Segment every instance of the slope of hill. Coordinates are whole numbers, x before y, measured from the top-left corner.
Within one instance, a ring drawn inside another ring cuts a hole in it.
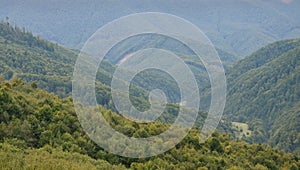
[[[282,120],[298,119],[296,114],[298,109],[297,102],[299,99],[297,88],[298,78],[298,66],[294,63],[298,62],[299,54],[299,40],[295,39],[276,43],[264,48],[253,55],[245,59],[228,71],[229,83],[229,95],[226,113],[237,121],[243,121],[249,124],[255,135],[252,139],[247,139],[248,141],[257,142],[267,142],[275,146],[279,146],[288,151],[298,151],[298,128],[294,129],[295,133],[286,133],[285,127],[273,122],[283,122],[292,131],[292,125],[298,125],[297,121],[291,122]],[[23,79],[27,82],[36,82],[37,86],[64,97],[70,95],[71,89],[71,81],[72,66],[75,62],[76,51],[69,50],[34,36],[30,33],[4,22],[0,24],[0,54],[1,73],[7,79],[18,77]],[[104,62],[96,78],[102,83],[96,82],[97,92],[97,98],[98,102],[108,108],[115,110],[110,97],[110,87],[108,86],[111,79],[111,75],[115,68],[107,62]],[[149,107],[148,96],[139,88],[133,87],[133,94],[139,94],[134,97],[133,103],[137,102],[140,107],[145,108]],[[166,111],[169,115],[160,119],[166,122],[172,122],[176,115],[178,109],[178,105],[170,105]],[[192,66],[201,73],[201,66],[191,62]],[[223,128],[226,131],[231,131],[226,122]],[[160,82],[161,78],[154,78],[152,83]],[[143,75],[141,73],[140,82],[144,83]],[[205,114],[201,114],[200,123],[205,116]],[[258,113],[264,113],[264,116]],[[291,113],[293,115],[288,118]],[[246,117],[242,115],[250,115]],[[267,124],[263,123],[267,120]]]
[[[117,64],[128,55],[133,53],[139,50],[150,48],[156,48],[171,51],[186,61],[189,61],[189,63],[194,62],[195,64],[202,65],[199,59],[197,60],[198,57],[196,57],[194,52],[191,49],[181,42],[177,40],[163,35],[157,34],[141,34],[143,35],[138,35],[130,37],[120,42],[115,46],[111,50],[107,55],[106,58],[111,64]],[[231,66],[233,64],[238,61],[239,58],[236,56],[227,52],[217,48],[217,51],[221,60],[225,67]]]
[[[264,145],[258,144],[249,145],[243,142],[238,142],[230,141],[229,136],[214,133],[205,143],[199,144],[198,137],[199,131],[197,128],[193,128],[183,141],[167,152],[157,156],[145,159],[130,159],[113,155],[104,151],[90,140],[82,129],[78,121],[73,107],[71,98],[62,99],[45,91],[36,88],[35,84],[27,85],[19,79],[11,81],[0,81],[0,168],[9,169],[40,169],[47,168],[64,169],[73,168],[78,169],[82,168],[95,169],[123,169],[127,168],[134,169],[145,169],[149,168],[160,169],[195,169],[199,168],[206,169],[280,169],[285,168],[292,169],[296,169],[300,167],[300,157],[297,155],[285,153]],[[159,122],[154,122],[146,124],[139,124],[129,121],[114,113],[99,107],[103,115],[113,128],[128,136],[133,136],[138,138],[151,136],[161,133],[170,125]]]
[[[71,89],[70,79],[72,72],[72,65],[74,65],[76,58],[76,52],[66,49],[42,39],[38,37],[34,37],[31,33],[1,21],[0,26],[0,56],[1,72],[7,80],[13,77],[19,77],[27,81],[36,81],[39,87],[46,89],[50,92],[55,92],[61,96],[65,96],[70,93]]]
[[[25,82],[31,82],[35,81],[39,87],[64,97],[70,96],[71,92],[71,79],[78,52],[79,51],[70,50],[42,39],[34,36],[29,32],[16,26],[6,22],[1,22],[0,25],[0,74],[7,79],[14,77],[22,78]],[[191,55],[191,52],[179,42],[170,41],[164,37],[156,37],[146,36],[142,38],[136,37],[128,41],[132,48],[124,48],[124,43],[113,49],[107,56],[107,61],[102,62],[98,71],[97,76],[98,81],[96,85],[97,91],[97,99],[99,103],[113,109],[110,97],[110,86],[113,74],[115,70],[116,66],[111,64],[116,64],[126,53],[140,49],[159,46],[160,43],[168,49],[175,49],[178,54],[185,60],[195,74],[200,88],[209,81],[208,76],[204,67],[200,60],[196,57]],[[160,74],[147,73],[136,76],[136,81],[132,82],[133,86],[130,90],[132,95],[140,102],[145,103],[145,108],[148,105],[147,98],[148,89],[152,87],[165,89],[171,102],[179,101],[180,96],[180,92],[173,80]],[[238,58],[219,49],[220,57],[226,68],[233,64]],[[125,46],[129,43],[125,41]]]
[[[35,83],[38,87],[63,97],[71,96],[72,88],[72,82],[71,82],[73,70],[77,55],[77,51],[67,49],[58,45],[34,36],[30,33],[6,22],[0,22],[0,75],[6,79],[20,78],[28,83],[36,82]],[[161,76],[156,77],[152,75],[151,84],[146,84],[148,76],[142,74],[136,78],[141,84],[134,84],[130,86],[130,99],[135,107],[141,110],[145,110],[150,107],[150,103],[148,99],[149,92],[140,87],[151,87],[151,85],[160,85],[165,86],[167,90],[174,86],[174,82],[168,81],[160,81],[165,79]],[[97,102],[106,108],[111,109],[116,112],[117,112],[111,98],[110,84],[115,67],[108,62],[102,62],[97,74],[96,80],[96,94]],[[170,123],[174,121],[178,112],[179,104],[168,103],[164,112],[159,118],[162,122],[166,122]],[[173,103],[178,95],[179,91],[172,89],[166,92],[172,98],[168,101]],[[202,123],[206,113],[199,111],[199,118],[197,122],[198,125]],[[220,126],[221,131],[231,130],[228,122]],[[193,66],[195,70],[199,70],[200,73],[205,74],[205,70],[201,70],[202,67]]]
[[[236,64],[228,73],[228,91],[227,104],[224,113],[234,121],[245,122],[249,124],[250,129],[254,131],[252,137],[247,141],[256,142],[263,142],[268,143],[291,152],[300,152],[300,133],[299,115],[300,91],[299,86],[300,82],[300,39],[293,39],[275,43],[263,48]]]
[[[269,62],[285,53],[294,48],[300,46],[300,39],[290,39],[288,40],[278,41],[274,43],[268,45],[260,49],[244,59],[237,62],[232,68],[228,70],[227,75],[228,80],[236,78],[241,75],[252,69],[258,68],[259,67]],[[231,81],[228,82],[231,83]]]
[[[39,2],[31,0],[26,2],[18,1],[3,1],[0,10],[0,18],[10,17],[10,20],[31,29],[35,33],[45,38],[59,43],[72,48],[80,48],[90,35],[106,23],[125,15],[141,12],[157,11],[158,12],[170,13],[186,19],[192,22],[205,32],[216,46],[229,52],[240,56],[244,56],[249,54],[267,44],[278,40],[290,38],[300,37],[299,18],[298,20],[300,2],[297,0],[291,0],[287,1],[281,0],[268,1],[256,0],[251,1],[241,0],[229,0],[225,3],[221,0],[190,0],[183,3],[181,0],[170,0],[158,1],[146,0],[142,1],[136,0],[124,1],[120,0],[110,1],[102,1],[92,0],[85,2],[78,0],[58,2]]]
[[[73,74],[73,68],[77,59],[78,51],[70,50],[48,41],[32,35],[32,33],[6,22],[0,22],[0,75],[6,79],[10,79],[16,77],[21,78],[27,82],[36,82],[39,87],[45,89],[49,92],[53,92],[63,97],[70,96],[72,91],[71,78]],[[98,84],[97,88],[101,91],[107,88],[105,84],[109,84],[108,80],[111,75],[107,72],[114,67],[108,63],[103,63],[103,69],[99,69],[97,77],[103,84]]]
[[[130,59],[130,63],[139,63],[142,61],[134,61],[133,56],[137,51],[145,49],[153,48],[158,49],[162,49],[170,51],[182,59],[189,68],[194,74],[196,80],[198,84],[200,91],[200,96],[202,95],[202,91],[206,88],[211,88],[206,86],[209,82],[209,77],[206,69],[204,65],[197,55],[187,46],[181,42],[177,40],[163,35],[157,34],[143,34],[130,37],[120,42],[111,49],[105,57],[106,61],[112,64],[117,66]],[[174,79],[167,74],[163,72],[155,70],[149,70],[145,71],[138,74],[131,83],[139,87],[140,87],[146,91],[157,88],[164,90],[172,102],[176,102],[180,101],[180,91],[178,86]],[[220,49],[216,49],[219,55],[220,60],[221,60],[225,70],[236,62],[237,62],[239,58]],[[151,55],[140,59],[145,60],[154,57]],[[129,69],[124,71],[130,71],[130,67]],[[113,73],[113,69],[111,73]]]

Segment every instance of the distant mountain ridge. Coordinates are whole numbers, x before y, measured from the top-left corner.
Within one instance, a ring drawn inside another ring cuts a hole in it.
[[[106,0],[103,1],[91,0],[84,2],[80,0],[52,1],[46,1],[40,2],[31,0],[26,2],[20,1],[7,1],[1,2],[0,13],[0,18],[10,17],[10,20],[28,28],[36,34],[50,40],[72,48],[80,48],[83,44],[95,31],[106,23],[125,15],[136,13],[153,11],[173,14],[191,21],[207,34],[210,39],[218,48],[241,57],[248,55],[263,46],[275,41],[290,38],[300,38],[300,23],[298,17],[300,14],[300,1],[296,0],[292,0],[287,2],[279,0],[268,1],[262,0],[227,0],[225,4],[223,0],[190,0],[186,1],[176,0],[170,0],[158,1],[146,0],[142,1],[136,0],[125,1],[119,0],[112,1]]]

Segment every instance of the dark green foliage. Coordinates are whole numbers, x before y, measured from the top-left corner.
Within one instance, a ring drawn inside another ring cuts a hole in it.
[[[78,53],[78,51],[70,50],[42,39],[32,36],[32,34],[3,21],[0,25],[4,35],[0,35],[0,73],[6,80],[14,78],[20,78],[26,82],[35,82],[38,87],[54,93],[62,97],[66,97],[71,96],[72,88],[72,81],[73,70]],[[191,51],[184,45],[177,41],[172,41],[163,36],[153,37],[150,35],[143,37],[134,37],[128,40],[133,45],[132,49],[124,49],[124,43],[122,43],[108,54],[111,63],[116,63],[121,56],[130,50],[134,51],[148,47],[156,47],[163,45],[168,49],[174,49],[184,59],[196,76],[197,81],[201,92],[201,88],[209,89],[210,87],[205,85],[209,82],[207,73],[200,60],[193,56]],[[180,92],[175,81],[165,74],[156,73],[150,70],[142,73],[136,76],[130,87],[130,98],[135,106],[143,110],[149,108],[148,95],[150,90],[154,88],[161,88],[167,96],[170,102],[179,102],[180,98]],[[111,65],[109,62],[103,61],[99,67],[96,77],[96,94],[97,102],[105,107],[116,111],[110,96],[110,86],[113,74],[115,70],[116,66]],[[225,56],[223,60],[227,66],[231,65],[237,58],[225,52],[220,51],[221,57]],[[31,37],[36,43],[45,45],[28,45],[29,39],[23,37]],[[209,104],[209,100],[202,100],[203,108],[207,108]],[[54,48],[52,50],[47,50],[42,47],[48,45]],[[125,46],[129,43],[125,42]],[[117,55],[113,54],[120,53]]]
[[[60,161],[56,166],[48,166],[55,168],[72,168],[80,169],[79,164],[70,165],[75,161],[85,159],[84,169],[99,168],[110,169],[114,168],[153,169],[195,169],[199,168],[220,169],[273,169],[288,168],[295,169],[299,168],[299,156],[282,152],[263,145],[249,145],[242,142],[231,142],[228,136],[216,133],[202,145],[198,141],[199,128],[193,128],[189,135],[173,149],[161,155],[146,159],[129,159],[110,154],[104,151],[90,140],[82,129],[78,121],[73,107],[72,100],[69,96],[71,91],[71,78],[77,53],[32,36],[32,34],[6,23],[1,23],[2,33],[0,37],[0,71],[5,79],[12,79],[12,81],[1,81],[0,90],[0,164],[7,168],[22,168],[38,158],[44,157],[52,161]],[[290,40],[273,45],[271,49],[267,47],[250,58],[249,65],[244,66],[242,61],[237,68],[241,68],[241,73],[232,69],[229,73],[229,107],[225,111],[234,119],[247,122],[254,133],[254,138],[244,140],[251,142],[268,142],[273,145],[291,151],[299,152],[299,88],[296,88],[299,83],[299,46],[299,40]],[[176,117],[178,110],[178,103],[169,103],[165,112],[160,118],[160,122],[145,124],[134,123],[115,113],[115,109],[110,96],[110,86],[111,76],[115,68],[107,62],[103,62],[98,72],[96,85],[97,101],[105,107],[99,106],[107,121],[117,130],[129,136],[140,137],[146,137],[156,135],[167,129],[169,125],[163,122],[172,122]],[[130,90],[132,102],[141,109],[146,109],[150,106],[147,97],[147,87],[153,87],[166,84],[173,88],[177,87],[164,77],[159,77],[142,73],[140,77],[136,77],[140,84],[133,84]],[[203,78],[203,68],[201,64],[185,58],[190,67]],[[200,111],[196,125],[201,127],[207,114]],[[226,132],[231,131],[229,122],[225,121],[221,125],[222,130]],[[176,93],[166,88],[167,92],[172,99],[176,99]],[[62,99],[55,95],[39,89],[39,87],[67,98]],[[57,159],[54,155],[67,155],[67,162],[65,157]],[[47,165],[33,163],[38,167],[42,168]],[[27,86],[19,77],[32,84]],[[150,82],[142,78],[150,76]],[[23,158],[29,153],[28,159]],[[271,57],[258,57],[262,55]],[[5,159],[11,157],[16,159]],[[274,47],[274,57],[272,52]],[[33,169],[37,167],[29,167]]]
[[[225,110],[226,115],[234,121],[247,122],[251,130],[253,130],[253,134],[251,138],[245,140],[255,143],[267,143],[290,152],[299,152],[300,144],[297,139],[299,135],[299,116],[300,90],[299,86],[300,82],[300,39],[293,39],[277,42],[263,48],[252,55],[241,61],[230,70],[228,74],[228,91],[227,104]]]
[[[133,159],[125,158],[113,155],[104,151],[90,140],[82,129],[77,119],[73,106],[71,98],[62,99],[57,96],[24,84],[21,80],[17,79],[9,82],[5,81],[0,84],[0,106],[1,110],[0,115],[0,168],[25,169],[47,169],[51,168],[56,169],[123,169],[127,168],[136,169],[187,169],[207,168],[212,169],[250,169],[267,168],[271,169],[290,168],[299,168],[300,164],[300,157],[292,154],[288,154],[266,146],[257,144],[251,145],[241,142],[237,142],[231,141],[229,136],[214,133],[205,143],[200,144],[198,136],[199,132],[198,128],[193,128],[187,136],[175,147],[163,154],[153,157],[145,159]],[[147,124],[140,124],[129,121],[121,116],[99,107],[105,118],[115,129],[128,136],[141,137],[145,137],[159,134],[167,129],[169,125],[161,122],[155,122]]]
[[[283,54],[299,46],[300,46],[300,39],[291,39],[289,40],[285,40],[276,42],[266,46],[260,49],[244,59],[235,64],[232,68],[228,70],[228,74],[227,76],[228,80],[236,78],[243,74],[252,69],[255,69],[277,58]]]
[[[5,22],[1,21],[0,24],[0,36],[6,39],[6,43],[8,43],[8,41],[11,41],[21,45],[24,45],[30,47],[38,47],[43,49],[44,50],[53,52],[54,50],[54,44],[42,39],[38,37],[33,36],[33,34],[32,33],[25,30],[24,28],[22,29],[15,25],[11,25],[9,22]],[[25,52],[24,55],[26,56],[29,54]]]
[[[0,26],[5,30],[15,30],[7,33],[12,35],[8,39],[7,36],[0,36],[0,74],[3,74],[3,77],[7,79],[20,78],[26,82],[30,83],[34,82],[32,85],[33,88],[38,87],[54,93],[62,97],[66,97],[71,96],[72,88],[72,81],[73,69],[77,57],[78,51],[70,50],[41,39],[34,37],[40,43],[47,43],[54,47],[54,50],[48,51],[41,47],[33,45],[31,46],[26,45],[26,41],[23,43],[19,43],[18,35],[13,35],[16,30],[21,36],[27,36],[25,34],[31,34],[21,30],[17,27],[12,27],[9,23],[4,23]],[[168,104],[164,113],[158,120],[169,123],[175,120],[178,110],[178,104],[171,104],[179,101],[180,92],[176,83],[171,77],[166,74],[157,73],[152,71],[147,72],[143,72],[135,77],[130,86],[130,99],[135,107],[142,110],[147,110],[150,106],[148,99],[149,91],[158,88],[163,89],[171,103]],[[115,108],[113,101],[112,103],[110,86],[112,78],[112,74],[114,73],[116,66],[111,65],[109,62],[103,61],[100,65],[96,78],[96,96],[97,102],[106,108],[118,112]],[[208,81],[208,77],[203,66],[200,62],[194,62],[195,56],[186,56],[184,59],[190,64],[192,71],[194,71],[197,76],[198,83],[201,84]],[[153,45],[155,41],[166,43],[171,48],[179,44],[177,41],[169,43],[164,37],[158,37],[158,39],[154,39],[148,44],[145,42],[135,48],[141,48]],[[198,124],[205,117],[200,114]],[[224,129],[229,129],[227,124]],[[182,47],[176,51],[179,53]],[[185,51],[184,54],[188,54],[189,51]],[[222,52],[230,57],[230,55]],[[125,50],[121,48],[120,50]]]
[[[72,88],[71,83],[71,78],[73,74],[73,68],[77,58],[78,51],[67,49],[32,35],[30,32],[22,30],[18,27],[5,22],[0,22],[0,74],[7,80],[17,77],[27,82],[35,82],[38,87],[54,93],[64,97],[70,96]],[[97,85],[97,87],[104,90],[106,84],[110,84],[110,73],[105,72],[112,70],[112,66],[108,63],[103,62],[102,66],[106,70],[100,69],[97,75],[97,79],[103,83]],[[104,105],[108,103],[100,103]]]
[[[22,30],[16,26],[12,26],[8,23],[2,22],[0,24],[0,58],[1,74],[3,74],[6,80],[15,77],[19,77],[28,82],[35,81],[38,87],[46,89],[50,92],[54,92],[62,96],[70,95],[71,87],[70,79],[72,71],[72,66],[75,62],[76,57],[76,53],[73,51],[65,49],[47,41],[34,36],[29,32]]]

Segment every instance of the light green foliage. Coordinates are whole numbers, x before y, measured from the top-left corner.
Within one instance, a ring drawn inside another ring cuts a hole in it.
[[[300,166],[299,156],[282,152],[263,145],[254,144],[250,145],[243,142],[237,142],[231,141],[229,136],[215,133],[204,143],[200,145],[198,136],[199,132],[198,128],[193,128],[190,132],[183,140],[172,149],[163,154],[151,158],[143,159],[130,159],[113,155],[104,151],[90,140],[82,129],[75,114],[71,98],[62,99],[52,94],[25,84],[21,80],[17,79],[12,81],[7,81],[1,82],[0,87],[1,94],[0,99],[1,110],[0,115],[0,167],[3,169],[52,169],[122,169],[126,168],[139,169],[195,169],[199,168],[220,169],[227,169],[236,167],[246,169],[262,169],[265,167],[271,169],[287,168]],[[132,122],[113,112],[100,107],[101,112],[105,118],[115,129],[128,136],[145,137],[159,134],[167,129],[169,125],[161,122],[156,122],[145,124],[140,124]]]
[[[204,144],[199,144],[199,128],[207,114],[201,111],[195,127],[176,147],[165,153],[148,159],[132,159],[121,157],[108,153],[92,142],[82,129],[74,110],[72,100],[69,96],[71,91],[71,81],[72,67],[75,62],[77,52],[60,47],[34,36],[30,33],[4,22],[0,23],[0,71],[5,79],[12,79],[8,81],[0,80],[0,169],[7,169],[121,169],[125,168],[140,169],[269,169],[299,169],[300,164],[298,155],[288,154],[261,144],[249,144],[231,141],[229,136],[215,133]],[[296,88],[299,80],[299,40],[290,40],[276,43],[259,51],[249,58],[248,66],[242,60],[237,67],[228,72],[229,82],[229,101],[225,112],[238,121],[247,122],[254,135],[253,139],[245,138],[251,142],[268,142],[273,145],[291,151],[299,151],[300,132],[299,125],[299,88]],[[146,124],[139,124],[128,120],[116,113],[111,100],[109,83],[111,79],[111,75],[115,68],[107,62],[103,62],[97,76],[96,89],[98,103],[104,105],[99,107],[107,121],[117,130],[128,136],[139,137],[146,137],[156,135],[167,129],[174,118],[178,110],[178,104],[169,103],[164,115],[158,121]],[[149,107],[146,92],[141,88],[145,85],[172,83],[164,81],[164,77],[149,76],[152,82],[147,82],[141,77],[149,75],[145,74],[139,77],[142,83],[131,87],[132,101],[142,109]],[[185,58],[193,69],[201,73],[201,65]],[[231,124],[223,120],[221,126],[224,132],[229,131]],[[38,88],[53,92],[64,97],[63,99]],[[209,95],[209,88],[204,86],[205,93]],[[176,93],[169,91],[170,96]],[[28,85],[18,78],[22,78]]]
[[[65,170],[74,169],[92,169],[90,170],[103,169],[109,170],[113,169],[117,170],[118,169],[125,169],[125,167],[121,165],[112,165],[107,162],[103,160],[96,160],[91,158],[86,155],[82,155],[77,153],[64,152],[60,149],[52,148],[51,146],[47,145],[39,149],[20,149],[14,146],[7,143],[0,143],[0,169],[27,169],[31,170],[36,169],[67,169]]]

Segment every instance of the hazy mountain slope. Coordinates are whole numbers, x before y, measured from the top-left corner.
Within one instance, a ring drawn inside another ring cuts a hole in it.
[[[70,50],[34,36],[29,32],[20,29],[5,22],[0,22],[0,76],[7,80],[9,79],[20,78],[26,82],[30,83],[34,82],[38,87],[54,93],[63,97],[69,97],[72,93],[72,81],[73,71],[78,51]],[[96,81],[96,96],[98,103],[107,108],[117,111],[111,98],[111,91],[110,86],[112,77],[115,67],[108,62],[102,62],[97,74]],[[143,84],[148,87],[147,80],[149,77],[142,75],[137,78],[141,83],[131,85],[130,90],[130,98],[134,106],[139,109],[144,110],[150,107],[150,103],[148,100],[148,91],[141,88]],[[168,81],[161,81],[165,77],[161,76],[156,77],[152,75],[152,79],[150,79],[150,85],[158,85],[165,86],[170,90],[165,92],[172,98],[168,101],[174,103],[178,96],[179,90],[173,88],[174,82]],[[164,122],[173,122],[178,114],[178,104],[173,104],[169,103],[159,119]],[[198,126],[203,120],[207,113],[199,112]],[[222,130],[230,130],[228,124],[224,123],[221,128]],[[127,95],[126,91],[125,93],[121,93],[118,95]],[[205,74],[205,70],[199,70],[204,74]]]
[[[74,110],[71,98],[62,99],[43,90],[38,89],[34,86],[25,85],[21,80],[8,81],[0,82],[0,168],[9,169],[33,169],[42,168],[66,169],[70,168],[81,169],[123,169],[127,168],[134,169],[146,169],[150,167],[160,169],[182,169],[186,168],[195,169],[199,168],[208,169],[264,169],[299,168],[299,156],[292,154],[287,154],[267,146],[259,144],[247,144],[243,142],[235,142],[230,140],[228,136],[215,133],[204,144],[199,144],[199,140],[198,136],[199,132],[198,128],[193,128],[187,136],[175,147],[168,151],[160,155],[149,158],[141,159],[132,159],[114,155],[105,151],[91,141],[82,129],[79,123]],[[110,111],[104,109],[100,107],[102,114],[114,129],[128,136],[133,136],[137,138],[143,138],[159,134],[168,128],[170,124],[166,124],[159,122],[153,122],[146,124],[139,124],[128,120]],[[117,143],[123,141],[113,141]]]
[[[35,36],[31,33],[7,22],[0,22],[0,54],[1,74],[7,79],[18,77],[28,82],[35,81],[39,87],[64,97],[71,95],[71,80],[78,53],[78,51],[70,50]],[[176,53],[184,59],[194,72],[200,87],[209,81],[205,68],[199,59],[191,54],[188,48],[184,47],[181,43],[169,41],[163,37],[152,38],[152,36],[147,36],[142,39],[136,38],[115,47],[107,56],[107,61],[102,62],[98,70],[97,79],[99,83],[97,85],[97,99],[100,104],[113,108],[110,96],[110,87],[112,76],[115,70],[116,66],[112,65],[117,63],[123,57],[130,52],[145,48],[162,46],[171,49],[175,49]],[[136,77],[136,81],[132,82],[131,94],[146,104],[140,107],[148,107],[147,97],[148,89],[152,87],[164,89],[170,97],[170,101],[174,102],[179,100],[180,92],[173,80],[160,74],[141,74]],[[223,51],[218,50],[220,57],[226,68],[236,62],[237,57]],[[132,43],[130,49],[124,48],[124,44]],[[147,90],[142,91],[137,89],[136,86]]]
[[[298,17],[300,14],[299,8],[300,4],[299,0],[287,1],[291,3],[279,0],[270,1],[260,0],[228,0],[224,4],[222,0],[190,0],[186,1],[176,0],[171,0],[157,1],[149,0],[141,1],[137,0],[123,1],[119,0],[111,1],[106,0],[102,1],[91,0],[83,2],[79,0],[51,1],[45,1],[41,2],[35,1],[6,1],[2,0],[0,10],[0,18],[10,17],[10,20],[30,29],[35,33],[45,38],[73,48],[80,48],[90,35],[91,35],[100,27],[111,20],[116,19],[122,16],[138,12],[147,12],[152,11],[170,13],[186,19],[192,22],[205,32],[216,46],[224,50],[239,56],[247,55],[261,47],[271,42],[282,39],[291,38],[296,38],[300,36],[300,25]]]
[[[70,50],[48,41],[32,35],[32,33],[22,30],[18,27],[5,22],[0,22],[0,75],[4,76],[7,79],[18,77],[28,82],[32,82],[35,81],[39,87],[55,93],[65,97],[71,95],[71,80],[75,63],[78,55],[78,51]],[[109,84],[106,81],[110,75],[105,70],[109,70],[112,66],[108,63],[104,63],[103,69],[99,69],[98,77],[101,82]]]
[[[300,48],[299,39],[276,42],[268,46],[241,61],[230,70],[228,76],[228,93],[227,102],[225,110],[225,114],[231,118],[231,120],[249,123],[250,127],[254,132],[254,135],[250,141],[255,142],[266,142],[279,147],[288,151],[294,151],[299,152],[300,145],[299,140],[299,113],[300,91],[299,86],[300,82]]]
[[[197,65],[203,65],[199,59],[191,49],[181,42],[175,39],[170,38],[166,36],[157,34],[144,34],[130,37],[120,42],[112,48],[106,57],[107,61],[113,64],[118,64],[128,55],[132,54],[137,51],[149,48],[155,48],[167,50],[172,52],[183,59],[189,63],[186,64],[191,64],[192,62]],[[234,55],[222,50],[223,49],[215,48],[225,68],[229,67],[240,59]]]
[[[206,85],[209,84],[209,77],[205,67],[199,58],[191,49],[181,42],[177,40],[161,35],[154,34],[145,34],[131,37],[122,41],[113,47],[108,53],[105,57],[107,61],[118,66],[128,59],[130,63],[141,62],[139,61],[134,61],[133,56],[137,51],[150,48],[162,49],[173,52],[176,55],[181,58],[194,74],[200,90],[200,95],[202,95],[202,91],[207,88],[211,87]],[[132,84],[133,84],[146,90],[158,88],[164,90],[172,102],[176,102],[180,101],[180,92],[179,88],[177,84],[172,77],[168,76],[166,73],[152,70],[148,70],[140,73],[133,79]],[[225,70],[229,67],[233,65],[239,58],[220,49],[216,49],[219,55],[220,60],[221,60]],[[154,56],[150,55],[148,59]],[[202,106],[201,109],[205,109]]]
[[[47,90],[63,96],[69,96],[71,91],[71,78],[75,61],[77,55],[76,51],[69,50],[49,42],[33,36],[29,33],[7,23],[3,22],[0,25],[0,54],[1,73],[6,79],[17,77],[21,78],[28,82],[35,81],[38,86]],[[299,40],[295,39],[273,44],[256,53],[253,57],[249,57],[232,68],[229,72],[229,98],[226,112],[234,115],[233,117],[239,120],[247,121],[252,129],[257,128],[258,134],[256,138],[266,142],[270,137],[268,130],[265,126],[260,125],[263,117],[257,113],[260,105],[255,102],[259,101],[267,106],[271,107],[274,102],[274,96],[266,95],[265,98],[255,97],[258,93],[255,85],[258,75],[264,77],[265,71],[267,74],[266,82],[270,77],[284,74],[292,75],[293,71],[291,67],[285,67],[286,64],[293,63],[291,60],[297,61],[297,51],[290,51],[298,46]],[[98,102],[108,108],[114,109],[110,96],[110,89],[109,84],[111,79],[111,75],[115,68],[107,62],[104,62],[98,73],[97,78],[101,83],[97,83],[96,89]],[[284,92],[278,96],[278,100],[282,106],[292,110],[291,103],[291,99],[297,100],[297,96],[293,96],[288,94],[295,94],[296,87],[293,83],[294,78],[286,79],[290,84],[281,83],[275,90],[286,89],[292,88],[289,92]],[[149,107],[148,97],[146,93],[139,88],[133,87],[131,94],[138,94],[133,96],[133,101],[138,107],[145,108]],[[145,80],[144,76],[149,78],[147,74],[141,74],[137,79],[141,84],[137,84],[138,86],[156,84],[169,85],[173,85],[168,81],[161,81],[163,77],[157,77],[153,76],[149,84]],[[172,122],[176,113],[175,112],[178,106],[172,105],[165,110],[168,114],[160,120],[167,122]],[[201,75],[205,71],[200,64],[192,60],[189,65]],[[274,115],[271,115],[270,110],[262,109],[270,114],[270,119],[279,120],[277,112],[280,108],[275,109]],[[255,107],[251,107],[248,102],[244,103],[244,99],[253,100],[255,104]],[[256,121],[248,119],[242,117],[243,114],[248,114],[250,118],[261,118]],[[277,141],[280,133],[272,132]],[[277,66],[265,66],[275,61]],[[271,89],[269,83],[261,92],[265,92],[267,88]],[[245,110],[252,111],[256,111],[251,116],[249,112],[244,113]],[[226,122],[224,126],[225,131],[230,130]],[[250,82],[250,84],[243,87],[244,82]],[[287,51],[294,55],[288,55],[283,51]],[[284,72],[280,72],[283,68],[287,68]],[[260,86],[264,87],[264,82],[261,82]],[[285,99],[286,95],[291,98]],[[268,68],[276,69],[271,71]],[[239,68],[235,72],[234,68]],[[205,113],[200,115],[205,117]],[[257,68],[262,70],[255,71]],[[229,61],[233,58],[230,56]],[[204,76],[199,78],[206,78]],[[264,80],[263,78],[258,80]]]

